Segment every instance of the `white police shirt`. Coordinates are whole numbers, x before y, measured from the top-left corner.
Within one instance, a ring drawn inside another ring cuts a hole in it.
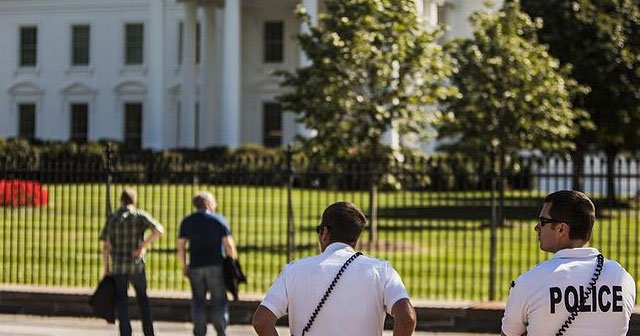
[[[362,255],[349,265],[340,278],[309,331],[304,335],[313,336],[341,336],[369,336],[382,335],[385,312],[391,313],[391,309],[394,303],[403,298],[408,298],[407,292],[398,274],[388,262]],[[326,248],[324,252],[318,255],[301,259],[286,265],[271,287],[261,304],[272,312],[278,318],[288,314],[291,334],[297,336],[301,336],[304,327],[340,268],[356,252],[350,246],[340,243],[333,243]]]
[[[529,336],[548,335],[555,335],[565,321],[570,315],[569,311],[578,305],[580,295],[584,295],[596,267],[596,257],[600,252],[594,248],[574,248],[558,251],[553,258],[534,267],[520,276],[512,286],[502,321],[502,332],[508,336],[519,336],[527,332]],[[635,281],[617,261],[605,260],[603,269],[592,293],[581,308],[577,317],[564,334],[566,336],[621,336],[627,334],[629,320],[635,304]]]

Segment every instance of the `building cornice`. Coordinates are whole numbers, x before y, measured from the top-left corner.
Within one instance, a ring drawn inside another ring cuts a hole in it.
[[[67,14],[106,13],[133,11],[140,10],[148,10],[149,6],[148,1],[66,1],[62,0],[58,1],[54,0],[42,1],[0,1],[0,16],[11,15],[25,15],[42,12],[60,14],[60,13]]]

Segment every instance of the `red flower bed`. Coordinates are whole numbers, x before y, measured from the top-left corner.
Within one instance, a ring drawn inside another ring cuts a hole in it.
[[[39,182],[26,180],[0,180],[0,206],[10,206],[14,207],[25,206],[46,206],[48,202],[48,194],[45,187],[44,189]]]

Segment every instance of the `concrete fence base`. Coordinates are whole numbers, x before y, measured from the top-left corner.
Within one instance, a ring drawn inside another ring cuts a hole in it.
[[[500,324],[505,304],[501,302],[480,303],[457,302],[415,301],[418,323],[417,330],[424,331],[445,331],[487,333],[500,333]],[[91,292],[86,289],[65,289],[51,288],[2,286],[0,290],[0,314],[16,314],[54,316],[92,317],[92,311],[88,303]],[[190,321],[190,302],[188,293],[153,293],[149,293],[154,319],[160,321],[174,321],[181,322]],[[260,301],[259,296],[245,296],[244,300],[229,302],[229,308],[231,324],[250,324],[251,317]],[[631,319],[629,335],[640,334],[640,311],[637,307]],[[133,319],[138,318],[138,311],[135,298],[130,297],[130,313]],[[388,316],[386,323],[386,328],[392,328],[392,318]],[[287,325],[286,318],[280,320],[278,324]]]

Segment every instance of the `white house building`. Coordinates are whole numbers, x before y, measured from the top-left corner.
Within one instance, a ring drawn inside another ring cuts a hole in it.
[[[89,141],[103,139],[118,139],[130,146],[157,149],[181,147],[200,148],[215,145],[234,147],[249,143],[277,146],[289,142],[296,133],[305,132],[304,128],[296,125],[290,113],[283,113],[274,98],[282,92],[271,72],[277,69],[293,70],[307,61],[295,42],[294,36],[303,28],[293,12],[300,2],[314,19],[322,9],[324,0],[0,0],[0,82],[0,137],[20,137],[56,140]],[[448,36],[464,36],[471,33],[467,18],[470,13],[483,7],[483,0],[419,0],[418,10],[426,25],[441,20],[451,27]]]

